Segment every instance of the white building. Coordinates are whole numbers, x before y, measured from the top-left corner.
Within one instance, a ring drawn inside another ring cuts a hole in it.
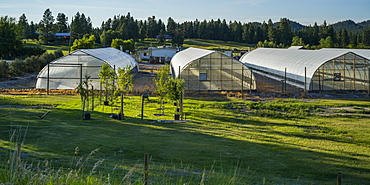
[[[148,61],[151,63],[166,63],[170,62],[172,58],[177,52],[177,48],[172,47],[168,46],[161,46],[157,47],[151,47],[145,50],[138,51],[139,57],[139,61],[143,60]]]

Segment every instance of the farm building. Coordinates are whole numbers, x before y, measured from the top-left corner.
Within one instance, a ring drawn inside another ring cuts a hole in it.
[[[331,49],[309,50],[302,47],[292,47],[287,49],[267,48],[258,48],[249,53],[243,55],[240,61],[244,63],[256,73],[281,82],[297,87],[306,91],[316,92],[329,91],[369,91],[369,82],[370,50],[348,49]]]
[[[171,61],[171,69],[173,77],[179,77],[185,80],[185,89],[191,91],[235,91],[254,90],[256,89],[256,85],[254,77],[250,69],[241,62],[223,54],[217,51],[195,48],[188,48],[176,54]]]
[[[150,62],[148,63],[165,63],[170,62],[172,58],[177,52],[177,48],[166,46],[161,46],[157,47],[151,47],[147,49],[139,51],[138,50],[139,60],[145,60]]]
[[[98,75],[101,68],[104,63],[108,63],[113,69],[123,68],[129,65],[133,73],[138,73],[138,64],[133,57],[126,53],[121,51],[114,48],[100,48],[98,49],[83,49],[77,50],[67,55],[57,59],[53,61],[48,65],[43,68],[39,73],[37,77],[36,88],[39,89],[74,89],[78,86],[82,79],[85,79],[86,74],[90,76],[92,81],[91,83],[95,89],[100,89],[100,82],[98,82],[99,77]]]

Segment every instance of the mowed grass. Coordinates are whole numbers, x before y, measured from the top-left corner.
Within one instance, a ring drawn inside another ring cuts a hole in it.
[[[26,46],[31,47],[39,47],[44,49],[48,52],[50,53],[55,51],[59,49],[62,50],[63,54],[66,55],[68,54],[69,50],[69,43],[61,43],[45,44],[38,44],[38,43],[34,41],[29,40],[26,42]]]
[[[19,105],[11,107],[0,107],[0,149],[11,149],[14,143],[10,141],[15,130],[20,130],[19,141],[24,141],[22,152],[31,154],[40,159],[53,159],[57,161],[63,158],[71,158],[75,155],[86,156],[93,150],[100,148],[94,155],[94,159],[105,159],[104,165],[108,171],[114,168],[121,160],[142,160],[144,153],[149,153],[151,161],[164,166],[187,167],[194,170],[216,172],[225,179],[216,179],[210,175],[190,180],[195,184],[200,184],[202,180],[206,184],[335,184],[338,171],[343,174],[343,181],[347,184],[365,184],[370,182],[370,136],[369,117],[340,115],[322,116],[310,112],[320,107],[345,106],[370,107],[370,102],[366,100],[317,100],[306,102],[298,100],[277,100],[267,103],[259,103],[238,99],[205,99],[185,98],[184,110],[188,122],[176,123],[159,122],[154,120],[172,120],[175,108],[171,103],[166,103],[164,116],[154,116],[162,111],[157,109],[156,97],[150,97],[150,102],[145,102],[144,120],[141,120],[141,98],[136,96],[125,97],[125,120],[117,120],[109,117],[109,113],[118,113],[118,106],[105,106],[96,104],[91,120],[81,120],[80,101],[78,96],[0,96],[0,105]],[[187,183],[188,173],[180,173],[181,178],[173,183],[168,176],[166,183],[177,184]],[[30,109],[26,107],[32,105],[56,105],[54,109]],[[7,157],[1,156],[1,164],[7,161]],[[46,112],[51,111],[42,119],[38,118]],[[257,113],[246,113],[251,108]],[[55,167],[64,166],[56,161]],[[272,107],[277,111],[271,111],[268,107]],[[76,155],[76,147],[80,148]]]
[[[183,44],[183,48],[193,47],[206,49],[213,50],[221,51],[221,52],[234,50],[235,49],[243,51],[248,51],[249,47],[255,47],[255,45],[251,44],[247,44],[238,42],[226,41],[228,42],[217,40],[197,39],[185,39]],[[154,47],[162,45],[158,43],[158,40],[154,39],[144,39],[146,40],[135,42],[135,46],[140,49],[146,49],[149,47],[153,46]],[[171,45],[171,44],[169,40],[164,43],[164,45]]]

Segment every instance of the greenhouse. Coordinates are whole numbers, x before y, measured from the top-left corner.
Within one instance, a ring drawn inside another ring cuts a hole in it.
[[[240,61],[244,63],[256,73],[281,82],[297,87],[306,91],[316,92],[329,91],[340,91],[344,92],[349,91],[362,91],[369,92],[370,88],[369,84],[370,80],[369,76],[370,58],[370,50],[350,49],[332,49],[308,50],[302,47],[292,47],[287,49],[267,48],[258,48],[249,53],[243,55]]]
[[[189,48],[174,55],[171,61],[171,69],[173,77],[178,77],[185,80],[185,89],[189,91],[235,91],[256,90],[256,85],[252,71],[241,62],[223,54],[217,51],[214,51],[196,48]]]
[[[75,89],[86,76],[90,76],[91,84],[95,89],[101,89],[98,75],[101,68],[104,63],[108,63],[111,67],[117,71],[119,68],[123,68],[127,66],[131,66],[131,70],[134,74],[138,72],[138,64],[132,56],[114,48],[100,48],[98,49],[83,49],[77,50],[67,55],[57,59],[51,62],[40,71],[37,77],[36,88],[39,89]]]

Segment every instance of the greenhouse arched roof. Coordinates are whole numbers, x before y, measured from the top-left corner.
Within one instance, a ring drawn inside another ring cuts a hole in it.
[[[260,72],[264,73],[275,74],[278,76],[284,76],[285,70],[287,71],[287,78],[294,79],[304,83],[304,77],[306,76],[307,84],[308,86],[315,72],[320,66],[329,61],[348,53],[352,53],[360,56],[364,58],[369,59],[363,54],[370,51],[363,50],[365,51],[358,50],[340,49],[332,49],[310,50],[298,47],[294,47],[289,49],[271,48],[258,48],[249,53],[244,54],[241,58],[240,61],[244,63],[256,72]],[[303,85],[295,84],[290,84],[303,88],[305,87]],[[276,78],[277,80],[281,80],[280,78]]]
[[[177,70],[180,66],[180,70],[184,68],[187,64],[193,61],[208,55],[217,52],[215,51],[197,48],[192,48],[192,47],[184,50],[175,54],[171,61],[171,65],[174,70],[172,71],[172,75],[176,77],[179,75],[179,71]]]
[[[131,68],[131,69],[137,66],[138,64],[134,58],[130,55],[117,49],[109,47],[109,48],[88,49],[80,49],[75,51],[68,55],[81,54],[80,52],[84,53],[93,57],[101,60],[107,63],[113,68],[115,65],[116,69],[120,68],[123,68],[130,64]]]

